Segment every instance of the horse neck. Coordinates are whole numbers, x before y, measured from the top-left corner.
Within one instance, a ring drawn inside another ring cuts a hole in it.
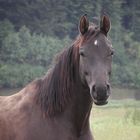
[[[77,131],[77,133],[79,136],[86,132],[89,128],[89,118],[92,105],[92,101],[89,93],[89,89],[87,88],[81,87],[83,86],[78,86],[76,92],[73,94],[75,95],[74,100],[72,100],[73,107],[71,111],[71,114],[75,115],[74,116],[73,120],[74,119],[75,128]]]

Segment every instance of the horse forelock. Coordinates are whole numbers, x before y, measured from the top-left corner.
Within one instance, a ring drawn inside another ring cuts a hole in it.
[[[79,40],[79,44],[78,47],[82,46],[83,43],[86,42],[94,37],[95,37],[101,32],[99,27],[97,25],[93,24],[91,24],[88,29],[88,30],[84,35],[80,35],[78,39]]]

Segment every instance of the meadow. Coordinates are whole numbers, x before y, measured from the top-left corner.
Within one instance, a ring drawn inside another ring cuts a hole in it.
[[[91,128],[94,135],[95,140],[140,140],[140,101],[136,101],[131,99],[129,99],[125,100],[117,101],[119,100],[113,100],[109,101],[108,105],[100,107],[98,107],[94,105],[91,113],[90,122]]]

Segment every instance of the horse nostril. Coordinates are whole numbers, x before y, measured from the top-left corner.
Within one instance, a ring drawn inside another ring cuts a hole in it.
[[[97,98],[96,88],[94,84],[92,87],[92,93],[95,99],[96,98]]]
[[[107,95],[108,97],[111,93],[111,91],[110,84],[107,84]]]
[[[95,85],[93,85],[92,90],[92,92],[95,92]]]
[[[84,72],[85,76],[88,76],[88,72],[86,71]]]
[[[110,90],[110,84],[107,84],[107,90]]]

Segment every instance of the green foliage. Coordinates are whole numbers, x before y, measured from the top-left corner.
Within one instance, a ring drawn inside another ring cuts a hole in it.
[[[118,85],[130,87],[134,87],[139,88],[140,86],[140,57],[139,53],[140,47],[140,43],[136,41],[133,40],[132,37],[133,34],[131,32],[127,32],[127,34],[124,34],[123,39],[122,37],[123,43],[122,41],[114,44],[119,46],[114,46],[115,50],[114,62],[113,67],[113,72],[112,81],[114,85]]]
[[[44,67],[40,66],[34,66],[27,64],[13,64],[15,65],[8,64],[4,65],[3,63],[3,65],[0,69],[0,85],[3,87],[19,87],[23,86],[28,83],[34,79],[38,76],[40,77],[42,74],[46,72],[46,69]]]
[[[37,77],[39,77],[45,73],[49,67],[50,64],[55,54],[59,52],[66,44],[70,42],[70,39],[67,37],[61,40],[55,37],[55,38],[44,36],[40,34],[31,34],[29,29],[25,26],[24,26],[17,32],[13,31],[8,33],[3,39],[0,54],[0,87],[18,87],[23,86],[31,81]]]
[[[139,19],[140,13],[140,9],[139,11],[140,7],[140,4],[138,0],[133,1],[129,0],[124,0],[123,7],[124,10],[123,13],[124,14],[123,21],[124,28],[128,30],[129,31],[134,33],[133,36],[134,39],[138,41],[140,41],[140,35],[139,33],[140,29],[140,25],[139,27],[140,23],[140,17]]]
[[[138,0],[134,1],[126,0],[117,0],[113,1],[107,0],[101,1],[103,0],[88,0],[84,1],[74,0],[61,0],[57,1],[47,0],[21,0],[23,1],[15,0],[4,0],[0,2],[0,66],[0,75],[3,75],[1,70],[5,65],[11,67],[15,65],[24,66],[26,67],[28,65],[35,67],[42,67],[43,71],[47,71],[52,60],[54,56],[57,52],[61,51],[64,46],[69,43],[71,39],[75,38],[78,33],[78,28],[77,28],[80,16],[86,13],[91,21],[94,21],[93,17],[99,18],[104,13],[108,14],[110,17],[112,25],[111,30],[109,35],[112,40],[112,43],[115,50],[114,61],[112,73],[112,81],[113,85],[117,85],[133,87],[138,88],[140,87],[140,33],[140,18],[139,20],[140,12],[140,4]],[[6,80],[2,80],[0,76],[0,87],[4,85],[9,85]],[[18,86],[17,84],[13,84],[13,86]],[[7,75],[7,79],[11,77]],[[6,79],[6,76],[2,79]],[[6,71],[8,72],[8,68]],[[33,76],[35,77],[39,75]]]

